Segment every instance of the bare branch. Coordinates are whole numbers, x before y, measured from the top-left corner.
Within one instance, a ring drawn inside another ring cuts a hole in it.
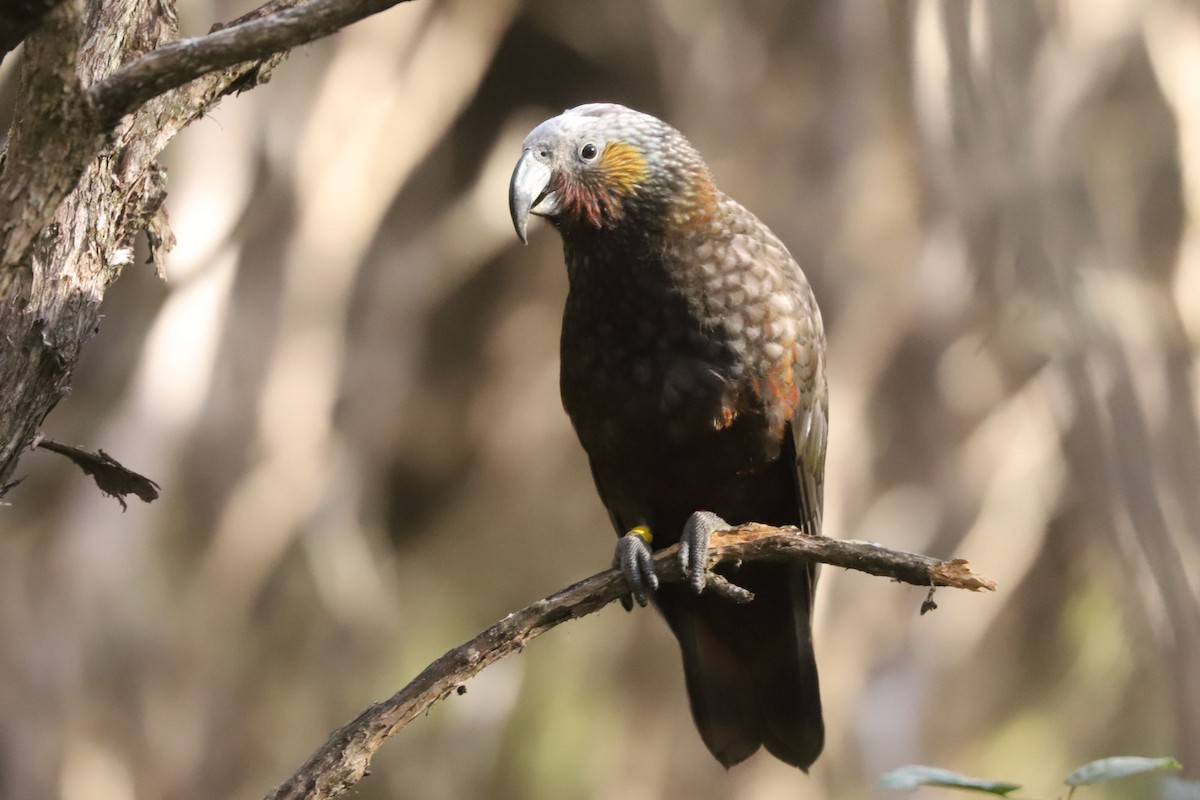
[[[996,589],[995,582],[970,570],[964,559],[944,561],[927,556],[892,549],[870,542],[808,536],[792,526],[777,528],[760,525],[747,525],[735,531],[721,535],[714,543],[720,542],[721,560],[787,560],[802,558],[920,586],[941,586],[975,591]]]
[[[268,795],[266,800],[322,800],[342,794],[365,776],[372,756],[385,740],[496,660],[524,648],[529,641],[561,623],[593,613],[627,593],[627,587],[619,571],[610,570],[585,579],[504,618],[467,643],[449,651],[425,668],[414,680],[390,698],[370,706],[330,736],[324,745],[290,778]],[[995,590],[995,583],[970,571],[962,559],[947,562],[921,555],[889,549],[873,543],[806,536],[795,528],[749,525],[737,530],[713,534],[708,565],[739,561],[808,559],[922,586],[943,586],[976,590]],[[655,554],[655,569],[661,580],[674,583],[684,579],[678,556],[678,545]]]
[[[247,19],[204,36],[183,40],[157,48],[123,66],[89,89],[87,95],[101,127],[108,128],[152,98],[204,75],[240,63],[261,59],[332,34],[353,23],[408,0],[313,0],[302,5],[279,9],[265,16]]]

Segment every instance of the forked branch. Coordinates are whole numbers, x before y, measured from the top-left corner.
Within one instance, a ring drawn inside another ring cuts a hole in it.
[[[611,569],[585,579],[504,618],[473,639],[441,656],[391,698],[372,705],[330,736],[324,745],[290,778],[268,795],[268,800],[322,800],[340,795],[364,777],[374,752],[388,738],[493,662],[523,648],[529,641],[561,623],[595,612],[628,592],[622,574]],[[922,555],[889,549],[873,543],[806,536],[796,529],[753,525],[713,535],[709,556],[709,567],[728,562],[810,560],[928,587],[941,586],[973,590],[995,590],[995,583],[970,571],[964,560],[943,561]],[[655,567],[661,581],[672,582],[684,578],[675,546],[655,554]]]

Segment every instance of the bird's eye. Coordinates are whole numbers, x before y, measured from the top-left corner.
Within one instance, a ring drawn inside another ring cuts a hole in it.
[[[596,158],[599,151],[594,143],[588,143],[583,145],[580,151],[580,156],[583,160],[590,161]]]

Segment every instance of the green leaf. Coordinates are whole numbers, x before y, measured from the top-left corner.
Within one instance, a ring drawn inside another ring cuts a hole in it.
[[[1088,785],[1110,781],[1145,773],[1164,770],[1177,771],[1181,769],[1181,765],[1173,758],[1152,758],[1128,756],[1119,756],[1089,762],[1078,768],[1065,779],[1065,784],[1069,786]]]
[[[1021,788],[1020,785],[1007,782],[982,780],[968,777],[947,770],[921,765],[908,765],[891,770],[880,777],[876,788],[902,790],[913,790],[921,786],[930,786],[956,788],[1004,796]]]

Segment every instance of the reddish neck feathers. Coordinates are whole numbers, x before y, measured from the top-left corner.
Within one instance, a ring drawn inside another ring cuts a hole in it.
[[[715,213],[719,194],[707,170],[702,168],[690,174],[670,205],[665,222],[669,230],[678,233],[690,233],[703,229]]]
[[[563,209],[565,218],[595,228],[607,227],[618,221],[622,215],[621,198],[603,179],[603,175],[597,175],[588,180],[559,171],[553,175],[549,187],[557,197]]]

